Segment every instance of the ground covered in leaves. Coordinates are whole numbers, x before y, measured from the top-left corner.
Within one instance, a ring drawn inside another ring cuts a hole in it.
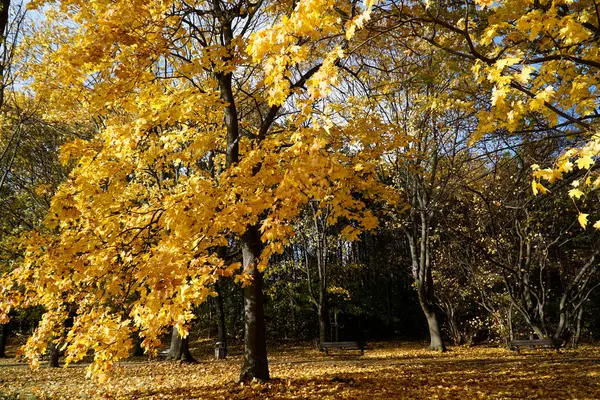
[[[370,345],[363,356],[350,350],[326,357],[310,346],[283,346],[271,348],[269,361],[272,380],[267,383],[235,384],[241,359],[239,347],[231,349],[232,355],[225,361],[210,360],[208,343],[198,343],[194,350],[200,362],[192,365],[180,365],[168,362],[149,361],[139,358],[122,362],[110,382],[100,385],[85,379],[85,364],[74,365],[64,369],[41,368],[34,371],[12,359],[0,359],[0,399],[391,399],[415,398],[488,399],[554,399],[600,399],[600,346],[584,346],[577,350],[563,350],[559,353],[548,350],[527,350],[517,354],[501,348],[481,347],[466,348],[455,347],[443,354],[428,352],[419,344],[393,343],[375,343]]]

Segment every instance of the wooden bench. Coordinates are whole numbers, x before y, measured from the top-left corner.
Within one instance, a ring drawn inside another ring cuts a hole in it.
[[[326,355],[328,355],[329,350],[333,349],[340,350],[360,350],[362,356],[364,353],[364,349],[367,343],[356,341],[347,341],[345,342],[323,342],[318,344],[319,350],[325,352]]]
[[[509,346],[510,350],[515,350],[520,353],[520,347],[526,347],[531,349],[542,348],[553,348],[558,351],[561,345],[561,342],[554,339],[534,339],[530,340],[514,340],[509,342]]]

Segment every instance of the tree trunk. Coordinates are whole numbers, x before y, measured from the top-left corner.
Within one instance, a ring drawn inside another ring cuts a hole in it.
[[[514,339],[514,334],[513,315],[513,307],[512,302],[509,306],[508,315],[508,337],[509,341],[515,340]]]
[[[5,358],[7,357],[5,352],[9,334],[10,334],[10,323],[7,323],[2,325],[1,331],[0,342],[0,358]]]
[[[427,321],[429,331],[430,339],[430,344],[428,348],[430,350],[439,351],[443,352],[447,350],[446,349],[442,339],[441,331],[439,322],[438,317],[435,311],[427,304],[421,301],[421,307],[423,311]]]
[[[215,300],[215,304],[217,316],[217,342],[221,342],[225,347],[227,342],[225,311],[224,310],[222,292],[221,293],[219,282],[215,282],[215,289],[217,296]]]
[[[134,356],[143,356],[144,354],[144,350],[141,345],[142,341],[142,340],[139,335],[139,334],[136,333],[134,336],[134,341],[133,339],[134,345],[133,357]]]
[[[9,25],[9,12],[11,1],[9,0],[2,0],[0,6],[0,36],[3,42],[5,41],[7,34],[7,29]]]
[[[296,320],[296,315],[294,299],[291,295],[289,299],[290,301],[290,318],[291,332],[289,332],[289,336],[294,339],[298,338],[297,337]]]
[[[447,317],[447,321],[453,343],[458,346],[464,344],[464,336],[460,330],[455,311],[452,307],[452,304],[446,303],[444,305],[445,313]]]
[[[411,258],[411,269],[413,278],[416,284],[418,298],[422,310],[427,320],[430,337],[430,342],[429,349],[444,352],[446,349],[442,339],[441,331],[438,316],[435,310],[435,301],[431,262],[430,238],[429,234],[431,214],[421,212],[412,216],[412,231],[404,230],[408,239]],[[414,202],[424,208],[427,203],[426,193],[416,193],[421,196]]]
[[[414,255],[416,254],[411,245],[411,254],[413,257],[413,276],[416,282],[417,292],[418,297],[421,308],[426,318],[430,337],[430,342],[429,349],[432,350],[444,352],[446,349],[442,339],[441,329],[437,313],[435,311],[432,299],[433,297],[433,281],[431,275],[431,270],[429,266],[423,267],[423,254],[420,258]],[[422,249],[422,253],[430,251],[427,249]]]
[[[386,324],[388,331],[391,331],[393,327],[393,321],[391,303],[391,298],[389,284],[389,280],[385,278],[385,282],[386,302]]]
[[[262,273],[255,267],[262,250],[259,228],[257,225],[247,226],[247,231],[241,238],[243,265],[244,270],[252,279],[252,283],[244,287],[244,358],[239,379],[240,382],[249,381],[255,378],[262,380],[269,380],[269,375],[266,348],[262,284]],[[232,74],[219,72],[216,76],[218,80],[222,98],[227,104],[224,111],[224,122],[227,130],[226,167],[230,168],[239,161],[239,143],[240,131],[235,98],[232,87]],[[231,19],[222,18],[222,37],[226,45],[231,44],[233,39],[233,31]],[[278,108],[271,108],[275,111],[270,113],[271,117],[267,117],[260,129],[262,136],[268,130],[276,115]]]
[[[9,18],[10,0],[2,0],[0,6],[0,39],[4,45],[4,57],[5,61],[8,53],[10,50],[6,48],[12,45],[7,43],[8,30],[9,26]],[[6,80],[5,79],[6,70],[7,70],[12,66],[8,65],[4,65],[11,62],[6,62],[0,65],[0,107],[4,106],[4,96]]]
[[[261,380],[269,380],[269,373],[266,346],[266,340],[264,314],[263,279],[263,274],[255,267],[261,251],[261,243],[258,227],[252,225],[242,237],[242,254],[244,271],[252,278],[252,282],[244,287],[244,314],[245,318],[244,343],[244,359],[238,382],[245,382],[255,378]]]
[[[326,310],[326,306],[327,305],[323,304],[319,307],[318,311],[319,337],[319,343],[322,343],[327,341],[327,327],[328,311]]]
[[[329,209],[327,206],[325,215],[319,217],[318,206],[313,202],[310,203],[312,213],[314,230],[315,230],[317,269],[319,281],[318,282],[318,298],[317,309],[319,328],[319,343],[327,342],[328,325],[329,313],[328,307],[327,288],[328,287],[327,276],[328,257],[327,252],[328,247],[327,240],[327,236],[326,221],[329,214]],[[332,341],[331,332],[329,332]]]
[[[189,335],[183,339],[179,334],[177,328],[173,327],[170,347],[166,359],[172,361],[179,361],[187,363],[196,363],[196,361],[190,352],[189,347]]]
[[[575,332],[574,333],[572,339],[572,348],[575,349],[578,347],[579,342],[581,334],[581,328],[583,312],[583,305],[578,311],[576,322]]]
[[[58,347],[54,341],[52,340],[49,344],[48,348],[49,358],[48,367],[54,368],[58,368],[59,366],[59,351]]]
[[[226,359],[227,355],[227,337],[226,332],[225,315],[222,294],[220,288],[218,280],[215,284],[215,291],[217,292],[217,296],[215,300],[215,305],[217,317],[217,336],[216,351],[215,355],[217,359]]]
[[[334,314],[334,328],[335,326],[334,333],[334,341],[338,342],[339,340],[339,330],[338,315],[338,311],[335,311]],[[359,336],[360,334],[360,328],[359,330]],[[359,320],[360,322],[360,317]]]
[[[429,350],[445,352],[446,349],[442,339],[441,328],[439,322],[439,318],[430,299],[434,296],[432,295],[433,287],[430,268],[424,273],[427,277],[426,279],[417,281],[417,292],[421,308],[426,318],[430,337],[430,341]]]

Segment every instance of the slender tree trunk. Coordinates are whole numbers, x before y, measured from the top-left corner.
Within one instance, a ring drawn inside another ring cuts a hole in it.
[[[296,331],[297,333],[296,324],[296,313],[294,300],[291,294],[289,298],[290,302],[290,319],[291,331],[289,336],[292,338],[296,339],[297,336]]]
[[[455,310],[453,309],[451,304],[445,304],[445,313],[447,317],[447,321],[449,328],[451,337],[454,345],[459,345],[463,344],[464,340],[463,334],[461,332],[458,323]]]
[[[59,366],[59,351],[58,347],[54,341],[52,340],[49,344],[48,348],[49,358],[48,367],[54,368],[58,368]]]
[[[576,326],[575,331],[573,335],[572,342],[572,348],[576,349],[578,346],[581,334],[581,328],[583,312],[583,307],[581,307],[578,311],[576,322]]]
[[[264,316],[263,274],[257,269],[256,265],[261,252],[260,232],[257,226],[250,226],[242,238],[242,254],[244,271],[252,278],[252,282],[244,288],[244,312],[245,320],[244,343],[244,359],[240,375],[239,382],[245,382],[254,379],[269,380],[269,373],[266,346],[266,340]]]
[[[319,339],[320,343],[326,342],[328,334],[331,339],[332,333],[330,330],[329,316],[329,312],[327,296],[326,287],[325,288],[326,282],[323,281],[324,277],[322,272],[319,277],[319,295],[317,311],[318,316],[319,332]]]
[[[225,315],[222,294],[218,280],[215,284],[215,291],[217,292],[217,296],[215,300],[215,305],[217,317],[217,336],[216,351],[215,355],[217,359],[225,359],[227,356],[227,340],[225,319]]]
[[[319,280],[318,285],[319,289],[318,296],[318,304],[317,308],[319,328],[319,339],[320,343],[327,341],[328,326],[329,314],[327,292],[328,283],[327,280],[327,269],[328,259],[327,248],[328,250],[326,223],[327,217],[330,209],[326,208],[326,215],[319,217],[316,203],[310,203],[311,207],[316,238],[316,247],[317,269]],[[329,332],[331,337],[332,332]]]
[[[11,324],[7,323],[2,325],[1,331],[0,342],[0,358],[5,358],[6,356],[6,352],[5,354],[9,333],[10,335],[10,325]]]
[[[386,321],[387,329],[390,330],[392,329],[393,321],[392,317],[391,300],[389,284],[389,280],[385,279],[386,303]]]
[[[339,340],[339,328],[338,317],[338,313],[336,310],[334,313],[334,328],[335,326],[334,333],[334,341],[338,342]]]
[[[548,336],[542,329],[539,325],[534,322],[533,322],[532,318],[529,313],[521,308],[520,310],[522,315],[525,320],[525,321],[530,328],[531,329],[530,338],[531,339],[533,340],[534,335],[541,339],[547,338]]]
[[[217,316],[217,342],[221,342],[225,347],[227,342],[226,325],[225,313],[224,309],[222,293],[221,291],[219,282],[215,282],[215,290],[217,294],[215,301],[216,310]]]
[[[324,304],[319,307],[318,312],[319,335],[319,343],[322,343],[327,341],[327,336],[326,338],[327,330],[327,323],[328,313],[325,309],[325,305]]]
[[[191,354],[189,347],[189,335],[183,339],[179,334],[177,328],[173,327],[170,347],[166,359],[172,361],[179,361],[187,363],[196,363],[196,361]]]
[[[512,302],[509,306],[508,315],[508,323],[509,333],[508,331],[509,336],[510,337],[508,337],[510,341],[514,340],[514,334],[513,315],[513,307]]]

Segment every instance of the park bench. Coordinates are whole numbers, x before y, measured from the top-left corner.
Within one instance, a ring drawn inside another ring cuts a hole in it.
[[[164,349],[159,349],[157,352],[157,359],[160,360],[165,360],[167,357],[170,349],[168,348],[162,348]]]
[[[345,342],[323,342],[318,344],[319,350],[325,352],[326,356],[329,354],[329,350],[333,349],[340,350],[360,350],[362,356],[364,353],[364,349],[367,343],[356,341],[347,341]]]
[[[558,351],[561,345],[561,342],[554,339],[532,339],[528,340],[514,340],[509,342],[509,346],[510,350],[515,350],[520,353],[520,347],[526,347],[531,349],[542,348],[553,348]]]

